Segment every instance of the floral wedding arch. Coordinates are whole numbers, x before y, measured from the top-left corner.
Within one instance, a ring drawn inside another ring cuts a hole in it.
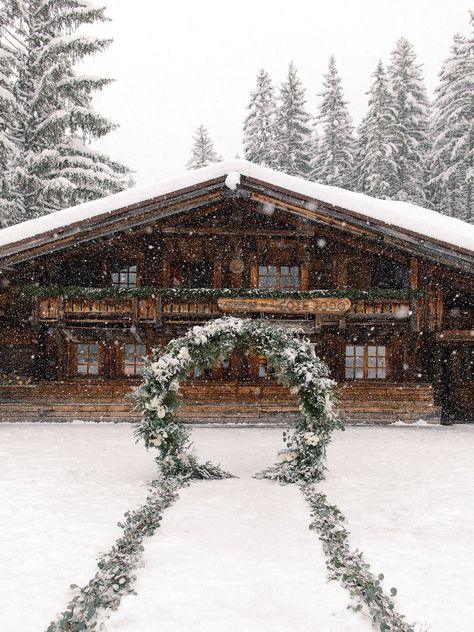
[[[292,394],[297,395],[301,414],[293,432],[284,432],[285,449],[280,452],[280,462],[260,474],[286,483],[301,481],[312,482],[324,477],[326,449],[333,430],[340,425],[333,406],[333,382],[328,376],[328,368],[316,355],[313,345],[296,331],[259,321],[224,317],[202,326],[195,326],[184,335],[171,341],[162,353],[155,355],[146,367],[143,382],[136,392],[136,398],[143,417],[135,428],[135,436],[144,441],[146,447],[158,449],[156,460],[164,477],[180,476],[187,478],[223,478],[231,476],[211,463],[199,464],[191,450],[190,429],[178,420],[177,413],[181,403],[179,392],[180,384],[188,380],[192,370],[197,367],[202,369],[217,366],[227,359],[235,348],[252,349],[267,357],[268,365],[274,368],[279,382],[290,387]]]

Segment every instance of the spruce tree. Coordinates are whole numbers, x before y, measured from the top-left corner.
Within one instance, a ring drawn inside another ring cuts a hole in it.
[[[191,156],[186,166],[189,169],[198,169],[207,166],[212,163],[219,162],[222,158],[214,151],[213,143],[206,128],[201,124],[197,129],[193,137],[193,145],[191,151]]]
[[[13,86],[15,67],[15,51],[14,44],[8,43],[6,36],[8,24],[4,18],[0,24],[0,229],[15,221],[17,209],[12,188],[12,177],[11,170],[13,162],[16,157],[16,148],[12,133],[15,123],[15,119],[21,115],[15,99]]]
[[[420,65],[416,63],[416,56],[412,45],[404,38],[400,38],[391,56],[391,63],[389,67],[389,72],[394,98],[394,104],[396,120],[393,139],[396,150],[397,178],[395,198],[408,201],[417,204],[426,204],[425,185],[427,174],[427,156],[429,141],[429,105]]]
[[[430,200],[433,206],[441,212],[474,223],[474,14],[471,13],[471,23],[473,27],[473,34],[468,38],[455,34],[450,56],[444,63],[440,73],[440,79],[433,108],[432,129],[433,142],[430,158],[431,177],[430,182]]]
[[[249,112],[244,122],[243,131],[243,137],[244,155],[247,160],[268,167],[274,166],[275,160],[275,127],[276,103],[272,81],[270,75],[262,68],[257,76],[256,88],[251,92],[250,101],[247,107]]]
[[[318,130],[317,121],[313,119],[313,122],[309,144],[310,166],[308,177],[310,179],[316,179],[312,176],[317,172],[320,158],[320,147],[321,141]]]
[[[319,157],[311,174],[311,178],[321,183],[351,189],[354,183],[354,161],[355,143],[353,135],[353,127],[347,106],[347,102],[344,98],[341,80],[337,70],[334,56],[330,57],[328,72],[324,76],[322,98],[319,110],[318,121],[321,132],[321,138],[319,150]]]
[[[396,151],[394,142],[395,122],[394,102],[385,70],[380,60],[373,75],[374,80],[369,92],[368,111],[359,128],[356,157],[356,173],[357,177],[356,186],[357,190],[378,198],[392,198],[396,195],[397,167],[395,159]]]
[[[129,170],[122,165],[90,147],[91,142],[104,136],[116,127],[110,120],[96,112],[92,106],[93,95],[111,82],[110,79],[76,75],[73,67],[85,57],[104,50],[112,41],[78,34],[78,30],[85,25],[106,21],[105,9],[95,7],[85,0],[2,0],[4,14],[10,18],[17,44],[15,51],[16,76],[13,89],[16,102],[21,110],[21,116],[17,117],[12,132],[17,150],[13,166],[12,183],[15,193],[17,207],[23,215],[22,219],[29,219],[59,209],[123,190],[127,185]]]
[[[290,175],[307,177],[310,170],[310,146],[311,130],[309,125],[310,117],[305,108],[306,103],[305,92],[292,61],[289,66],[287,80],[281,85],[276,118],[275,149],[275,168]]]

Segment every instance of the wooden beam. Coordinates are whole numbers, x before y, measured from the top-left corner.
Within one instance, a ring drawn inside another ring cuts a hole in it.
[[[410,257],[410,289],[418,289],[419,285],[419,281],[418,274],[419,271],[418,260],[416,257]]]

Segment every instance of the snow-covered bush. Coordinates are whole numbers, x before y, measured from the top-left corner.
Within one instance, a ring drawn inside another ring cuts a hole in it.
[[[135,429],[136,436],[144,440],[146,447],[158,449],[157,461],[164,476],[186,476],[190,478],[219,478],[228,475],[209,463],[200,466],[191,451],[190,431],[176,418],[180,403],[179,387],[181,382],[186,381],[194,367],[204,369],[219,365],[227,358],[235,348],[252,349],[267,356],[269,366],[274,368],[280,383],[287,385],[299,399],[301,414],[292,433],[284,433],[286,448],[280,455],[280,462],[260,475],[283,482],[310,481],[320,480],[323,476],[326,449],[332,432],[339,424],[333,405],[332,388],[334,384],[329,378],[327,366],[317,358],[313,345],[297,332],[257,321],[225,317],[191,329],[183,336],[170,341],[163,353],[156,354],[145,370],[144,381],[136,392],[137,402],[144,416]]]

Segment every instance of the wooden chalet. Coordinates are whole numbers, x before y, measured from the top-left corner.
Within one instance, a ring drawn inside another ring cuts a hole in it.
[[[312,341],[339,384],[340,405],[348,420],[365,422],[474,421],[474,226],[413,205],[376,199],[288,176],[238,159],[208,167],[146,189],[135,189],[0,230],[0,420],[130,419],[136,417],[129,391],[139,382],[145,356],[194,325],[225,314],[262,319],[302,330]],[[236,350],[228,361],[205,372],[196,371],[182,391],[186,400],[181,413],[188,420],[283,421],[298,408],[286,388],[278,385],[264,357]]]

